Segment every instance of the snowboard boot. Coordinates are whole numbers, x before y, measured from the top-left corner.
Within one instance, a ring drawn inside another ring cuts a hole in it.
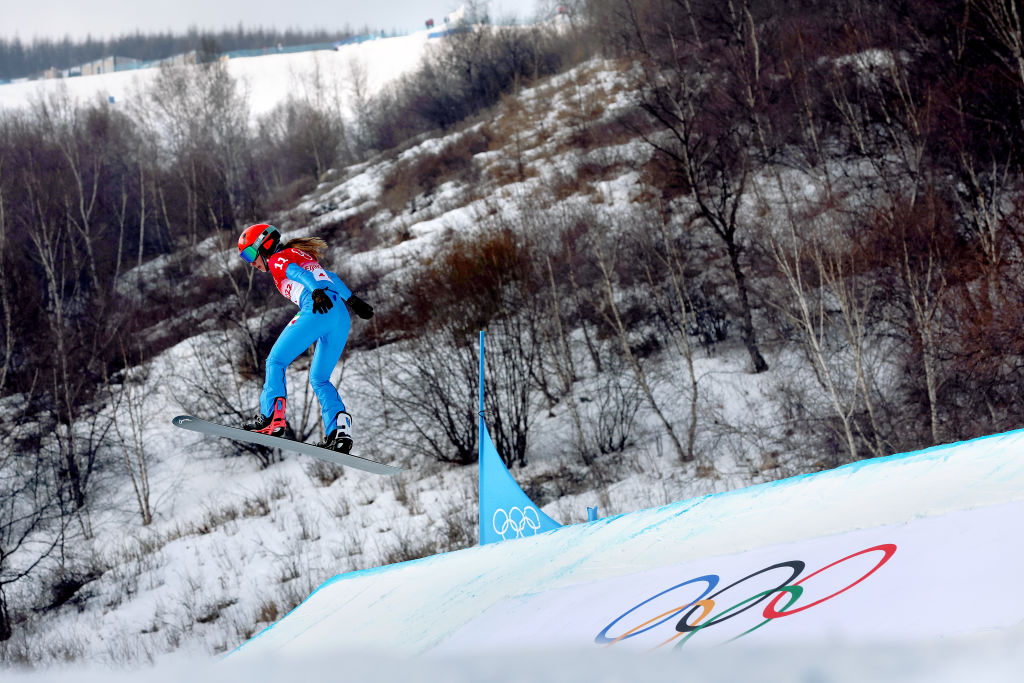
[[[271,416],[264,416],[260,410],[249,420],[243,423],[242,429],[278,437],[286,437],[290,430],[285,419],[286,405],[286,399],[278,396],[274,401],[273,410]]]
[[[316,446],[347,454],[349,453],[353,445],[352,432],[352,420],[350,415],[346,412],[339,412],[337,415],[337,425],[335,429],[331,431],[323,441],[317,443]]]

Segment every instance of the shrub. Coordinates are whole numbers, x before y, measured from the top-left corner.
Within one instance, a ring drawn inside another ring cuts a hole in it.
[[[454,143],[447,145],[438,151],[416,154],[400,160],[392,166],[382,185],[381,206],[396,214],[402,213],[408,206],[413,213],[417,210],[415,201],[418,197],[431,195],[438,186],[450,181],[456,181],[465,186],[472,186],[479,181],[479,169],[473,162],[473,157],[489,149],[491,138],[489,130],[483,127],[476,127],[462,134]]]
[[[372,225],[371,220],[377,211],[367,210],[350,215],[338,220],[327,223],[317,230],[317,234],[326,240],[330,245],[342,247],[347,253],[356,253],[371,250],[381,244],[381,237],[378,231]]]
[[[474,237],[456,240],[430,260],[408,281],[406,290],[397,294],[390,316],[381,320],[382,328],[398,328],[407,333],[414,333],[433,325],[453,325],[460,334],[470,334],[487,326],[488,321],[507,312],[506,286],[528,281],[532,270],[529,249],[523,238],[510,229],[499,229],[480,233]]]

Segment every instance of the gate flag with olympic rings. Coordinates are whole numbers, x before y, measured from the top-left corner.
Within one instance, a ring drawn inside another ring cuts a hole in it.
[[[529,536],[558,528],[562,526],[538,508],[522,490],[506,468],[485,428],[482,435],[484,447],[480,459],[480,545]]]
[[[479,419],[478,435],[479,451],[479,505],[480,545],[534,535],[561,527],[561,525],[543,512],[523,491],[504,464],[487,430],[484,418],[484,332],[480,331]]]

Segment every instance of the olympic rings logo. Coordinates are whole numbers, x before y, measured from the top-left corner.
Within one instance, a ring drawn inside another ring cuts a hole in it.
[[[865,580],[888,562],[896,551],[896,545],[890,543],[867,548],[840,559],[797,580],[806,567],[804,562],[799,560],[778,563],[752,573],[713,593],[721,578],[714,574],[697,577],[675,585],[637,604],[610,622],[595,638],[595,643],[610,646],[648,632],[674,620],[675,634],[652,648],[657,649],[681,637],[674,649],[681,649],[686,642],[700,631],[733,618],[771,598],[760,613],[764,620],[727,641],[732,642],[757,630],[774,620],[802,612],[834,598]],[[875,552],[882,553],[877,563],[856,580],[826,596],[804,605],[794,607],[804,592],[804,582],[854,558]],[[676,590],[692,584],[704,584],[703,591],[696,599],[664,612],[613,637],[608,634],[619,622],[646,605]],[[776,570],[789,570],[789,575],[777,586],[759,592],[724,610],[705,622],[716,606],[715,597],[755,577]],[[779,603],[786,596],[786,603],[780,607]]]
[[[493,515],[492,524],[495,532],[501,536],[503,540],[507,540],[506,534],[515,532],[512,538],[519,538],[524,537],[526,529],[530,530],[530,535],[534,535],[541,527],[539,515],[536,509],[531,506],[527,506],[523,509],[515,506],[507,511],[499,508]]]

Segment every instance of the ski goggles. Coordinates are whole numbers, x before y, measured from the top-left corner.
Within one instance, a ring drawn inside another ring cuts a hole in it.
[[[253,245],[250,245],[239,252],[239,256],[247,263],[251,264],[255,262],[259,255],[259,248]]]

